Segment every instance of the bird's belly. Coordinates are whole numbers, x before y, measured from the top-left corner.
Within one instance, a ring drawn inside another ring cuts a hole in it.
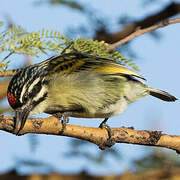
[[[121,99],[116,102],[117,103],[111,104],[103,108],[95,110],[96,111],[90,112],[92,111],[80,112],[72,112],[72,117],[83,118],[106,118],[111,117],[111,116],[120,114],[125,111],[129,104],[129,102],[124,98]]]

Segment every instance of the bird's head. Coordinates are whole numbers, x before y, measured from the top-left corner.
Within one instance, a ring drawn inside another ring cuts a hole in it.
[[[39,71],[39,67],[34,66],[30,66],[23,69],[13,76],[13,77],[9,84],[7,94],[8,101],[10,105],[15,111],[15,116],[16,120],[15,129],[17,128],[19,123],[21,123],[18,133],[24,126],[27,118],[29,114],[32,115],[34,110],[40,103],[46,99],[47,95],[47,82],[44,77],[45,77],[43,72]],[[42,109],[40,113],[44,111],[44,109]]]

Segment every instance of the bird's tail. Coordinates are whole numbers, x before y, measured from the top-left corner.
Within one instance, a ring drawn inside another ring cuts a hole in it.
[[[152,88],[148,88],[148,89],[150,93],[150,95],[151,95],[162,100],[167,101],[176,101],[177,99],[177,98],[166,92],[158,89]]]

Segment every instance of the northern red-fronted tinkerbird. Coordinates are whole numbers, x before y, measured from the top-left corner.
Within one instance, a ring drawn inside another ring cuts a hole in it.
[[[9,85],[7,95],[9,103],[15,111],[16,121],[15,128],[17,128],[20,122],[20,127],[18,133],[24,127],[27,117],[30,115],[38,114],[44,112],[50,114],[61,114],[64,128],[68,117],[87,118],[104,118],[104,120],[99,127],[105,127],[111,136],[110,129],[106,124],[106,121],[112,116],[122,113],[131,103],[140,99],[146,96],[151,95],[165,101],[176,101],[175,97],[164,91],[152,88],[147,85],[138,79],[144,79],[142,76],[122,65],[118,62],[114,60],[93,56],[78,52],[72,52],[65,54],[52,57],[40,63],[26,67],[14,75]]]

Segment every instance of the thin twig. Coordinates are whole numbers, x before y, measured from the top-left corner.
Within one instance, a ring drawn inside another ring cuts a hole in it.
[[[4,61],[11,56],[14,52],[15,51],[10,52],[2,61],[3,62]]]
[[[10,70],[2,71],[0,73],[0,77],[9,77],[13,76],[18,72],[24,68],[19,68],[17,69]]]
[[[135,20],[126,25],[119,31],[110,33],[106,31],[107,30],[103,28],[102,30],[96,32],[95,39],[99,40],[97,41],[101,41],[103,40],[107,43],[112,44],[123,39],[128,36],[132,33],[138,28],[136,27],[141,27],[141,29],[143,29],[159,23],[160,22],[166,19],[169,19],[178,15],[179,13],[180,15],[180,3],[171,2],[173,3],[169,3],[167,6],[162,8],[159,12],[157,10],[156,12],[149,15],[144,18],[139,20]]]
[[[174,18],[176,19],[169,20],[165,20],[155,25],[151,26],[147,28],[141,29],[141,27],[137,28],[137,30],[125,38],[115,43],[109,45],[109,51],[114,51],[115,49],[121,45],[126,43],[133,39],[134,39],[134,38],[146,33],[151,32],[157,29],[167,26],[171,24],[180,23],[180,18]]]

